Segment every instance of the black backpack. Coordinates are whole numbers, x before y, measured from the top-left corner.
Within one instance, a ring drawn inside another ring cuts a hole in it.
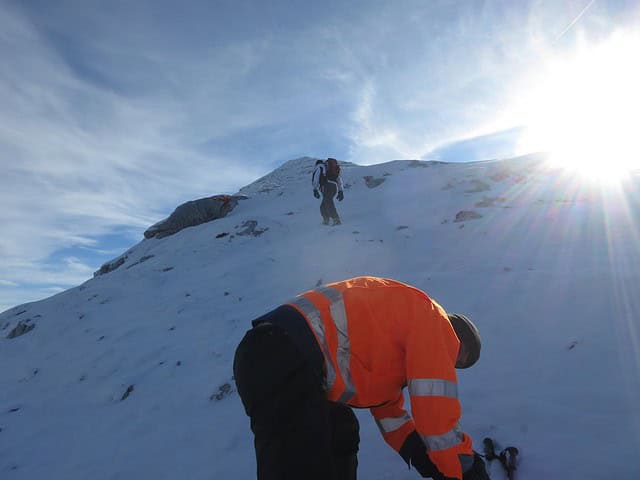
[[[333,181],[337,181],[340,174],[340,167],[337,160],[334,158],[328,158],[325,164],[326,174],[327,180]]]

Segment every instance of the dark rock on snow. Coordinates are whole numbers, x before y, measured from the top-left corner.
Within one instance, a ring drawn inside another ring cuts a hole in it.
[[[482,217],[482,215],[476,212],[472,211],[461,211],[456,214],[454,222],[462,222],[468,220],[478,219]]]
[[[32,320],[27,320],[23,321],[21,320],[9,333],[6,338],[11,339],[18,337],[27,333],[35,328],[35,324],[30,322]]]
[[[100,269],[94,273],[94,277],[108,273],[116,269],[125,263],[128,257],[127,255],[124,255],[102,265]]]
[[[168,218],[157,223],[152,226],[144,232],[145,238],[163,238],[174,234],[185,228],[202,224],[225,216],[234,209],[239,200],[248,198],[247,197],[238,195],[213,195],[215,196],[190,201],[178,206]]]
[[[365,185],[369,188],[374,188],[378,186],[384,182],[386,180],[383,178],[376,178],[372,176],[364,176]]]

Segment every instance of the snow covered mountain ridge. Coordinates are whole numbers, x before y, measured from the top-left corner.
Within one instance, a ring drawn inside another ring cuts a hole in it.
[[[638,478],[640,466],[631,460],[640,448],[640,228],[640,180],[637,176],[617,190],[585,184],[547,167],[539,156],[466,164],[402,161],[370,166],[342,164],[346,200],[336,204],[344,223],[338,227],[321,226],[318,201],[311,194],[312,157],[293,160],[239,191],[237,204],[223,216],[160,238],[146,238],[123,254],[118,266],[53,297],[0,313],[0,475],[3,479],[256,478],[252,438],[231,374],[234,349],[254,318],[301,292],[329,282],[359,275],[387,276],[422,288],[449,311],[465,312],[476,322],[483,338],[483,355],[475,368],[459,372],[464,427],[479,450],[486,435],[516,446],[523,452],[517,479],[565,479]],[[383,441],[367,411],[357,411],[361,426],[360,478],[417,478]],[[493,479],[504,478],[498,465],[491,466]]]

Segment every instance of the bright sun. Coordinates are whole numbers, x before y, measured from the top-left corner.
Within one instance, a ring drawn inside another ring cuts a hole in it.
[[[640,168],[640,35],[618,32],[606,41],[597,45],[583,45],[572,59],[549,58],[546,68],[536,78],[533,85],[520,91],[529,91],[517,103],[519,116],[524,119],[525,130],[519,146],[522,151],[546,151],[550,153],[552,163],[575,171],[598,181],[618,180],[633,170]]]

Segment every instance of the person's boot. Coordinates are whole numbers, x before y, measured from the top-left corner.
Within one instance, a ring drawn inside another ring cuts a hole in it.
[[[324,225],[328,225],[329,223],[329,218],[325,218],[327,217],[323,218],[322,224]]]
[[[333,220],[333,224],[332,224],[333,226],[340,225],[341,225],[341,221],[340,218],[334,218]]]

